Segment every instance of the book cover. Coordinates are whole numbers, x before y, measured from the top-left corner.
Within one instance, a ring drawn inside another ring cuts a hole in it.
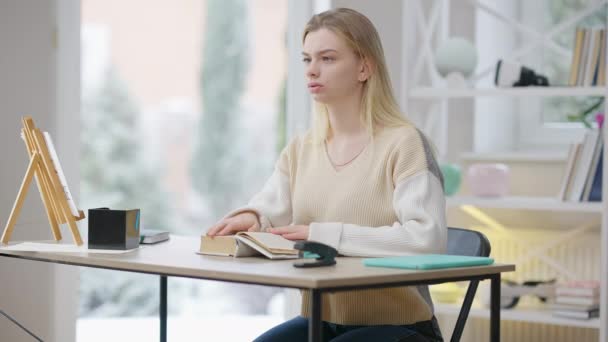
[[[588,198],[588,201],[595,202],[602,202],[602,185],[603,163],[603,148],[602,148],[599,155],[599,159],[596,168]]]
[[[576,296],[556,296],[555,302],[558,304],[562,304],[583,305],[595,305],[599,304],[599,296],[584,297]]]
[[[552,310],[573,311],[590,311],[599,309],[599,304],[583,305],[563,304],[553,303],[552,303],[547,306]]]
[[[145,244],[152,244],[168,240],[170,237],[170,235],[168,231],[155,230],[149,229],[145,229],[140,231],[140,243]]]
[[[600,66],[598,72],[598,79],[597,84],[600,85],[606,85],[606,62],[605,64],[606,58],[606,29],[602,29],[602,45],[600,48]]]
[[[588,201],[589,197],[592,187],[597,171],[598,164],[601,158],[603,150],[603,134],[598,134],[598,140],[594,152],[591,164],[588,172],[582,199],[584,201]]]
[[[201,236],[201,241],[198,253],[199,254],[240,257],[247,257],[251,256],[262,255],[272,259],[292,259],[299,258],[299,251],[293,249],[295,242],[274,234],[263,232],[240,232],[235,235],[221,236]]]
[[[584,31],[582,27],[577,27],[576,30],[574,48],[572,62],[570,71],[569,84],[571,86],[576,86],[579,72],[579,67],[581,56],[583,44],[584,36]]]
[[[599,288],[600,284],[599,280],[575,280],[571,281],[568,281],[559,283],[558,286],[560,288]]]
[[[555,316],[568,318],[581,319],[589,319],[599,317],[599,309],[595,309],[597,310],[585,311],[577,311],[561,310],[557,310],[553,311],[553,315]]]
[[[493,264],[494,259],[487,257],[461,256],[457,255],[432,254],[427,254],[423,255],[419,255],[379,258],[372,258],[362,259],[365,266],[412,269],[433,269],[459,267],[477,266]]]
[[[599,281],[595,280],[579,280],[575,281],[560,283],[556,286],[556,295],[561,296],[575,296],[588,297],[599,296],[600,285]]]
[[[568,201],[579,202],[582,198],[584,191],[585,184],[591,165],[596,145],[598,141],[599,132],[597,128],[586,132],[582,145],[579,158],[577,159],[573,175],[573,179],[572,188],[569,194]]]
[[[559,296],[565,296],[586,297],[590,297],[599,296],[599,287],[597,288],[578,288],[570,287],[572,288],[557,287],[556,290],[556,295]]]
[[[596,72],[596,67],[599,67],[599,63],[600,45],[601,45],[600,38],[600,30],[597,28],[592,28],[590,32],[591,36],[589,44],[586,65],[586,73],[584,76],[584,86],[592,86]]]
[[[568,192],[571,187],[573,171],[576,164],[577,157],[578,157],[581,145],[580,143],[576,143],[570,145],[566,167],[560,190],[558,194],[558,199],[563,201],[567,199],[568,195]]]
[[[583,28],[583,35],[581,53],[581,57],[579,61],[579,65],[576,86],[584,86],[584,80],[586,72],[586,66],[589,53],[589,49],[591,37],[591,30],[588,28]]]

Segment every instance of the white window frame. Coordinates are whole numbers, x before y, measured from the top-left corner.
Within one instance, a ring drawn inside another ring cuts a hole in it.
[[[304,65],[301,59],[302,44],[301,39],[302,30],[318,6],[317,1],[311,0],[289,0],[288,5],[288,19],[287,23],[288,41],[288,62],[287,85],[287,116],[286,123],[287,135],[288,141],[296,135],[305,132],[310,126],[311,119],[310,115],[312,107],[307,91]]]
[[[544,121],[540,100],[535,99],[518,100],[518,126],[516,140],[518,150],[543,149],[551,149],[566,150],[568,145],[573,142],[580,141],[584,134],[585,129],[583,125],[578,123],[549,123]],[[531,26],[539,22],[538,17],[538,13],[542,13],[547,10],[547,1],[520,1],[520,17],[523,24]]]

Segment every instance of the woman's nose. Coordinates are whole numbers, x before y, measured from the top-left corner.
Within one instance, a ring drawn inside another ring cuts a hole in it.
[[[315,78],[318,77],[319,73],[317,65],[315,62],[310,62],[307,67],[306,75],[311,78]]]

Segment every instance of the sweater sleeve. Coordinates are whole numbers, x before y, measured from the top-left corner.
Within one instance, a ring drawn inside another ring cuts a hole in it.
[[[400,182],[395,189],[393,197],[393,206],[399,221],[394,223],[390,226],[372,227],[336,222],[311,223],[308,240],[321,242],[336,248],[340,254],[348,256],[392,256],[435,253],[444,253],[446,249],[447,233],[445,214],[445,200],[440,180],[428,171],[423,171]]]
[[[227,214],[225,218],[231,217],[243,212],[252,212],[257,215],[260,225],[262,231],[265,231],[268,227],[289,225],[292,221],[292,207],[289,172],[290,146],[288,146],[282,151],[271,176],[266,182],[260,192],[253,196],[247,205],[234,210]]]
[[[336,248],[340,254],[350,256],[394,256],[445,252],[447,243],[447,234],[443,180],[429,144],[422,133],[412,129],[412,134],[403,137],[395,146],[387,165],[393,180],[394,187],[392,203],[398,221],[389,226],[370,227],[340,222],[315,222],[309,225],[309,235],[308,240],[321,242]]]

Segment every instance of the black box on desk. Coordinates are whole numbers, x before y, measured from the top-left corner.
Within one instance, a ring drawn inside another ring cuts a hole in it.
[[[139,247],[140,235],[139,223],[140,219],[140,209],[124,210],[112,210],[107,208],[88,209],[88,249],[106,249],[125,250]]]

